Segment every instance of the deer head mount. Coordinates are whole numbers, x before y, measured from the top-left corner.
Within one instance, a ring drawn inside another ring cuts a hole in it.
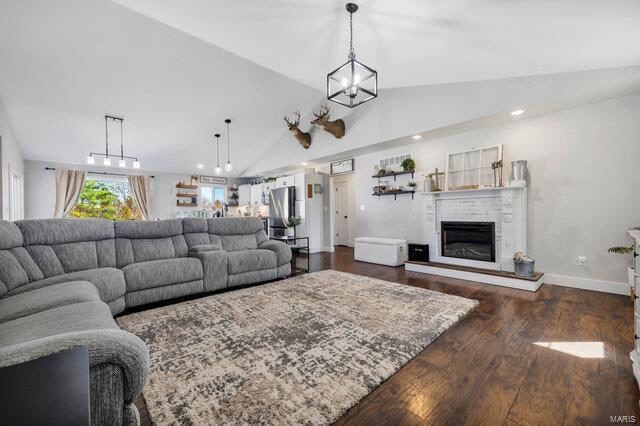
[[[319,127],[323,130],[331,134],[336,138],[341,139],[345,134],[345,123],[342,119],[338,119],[333,121],[329,121],[330,117],[330,112],[329,108],[325,105],[320,107],[320,111],[318,114],[314,109],[313,113],[316,118],[310,123]]]
[[[310,148],[311,142],[311,137],[310,133],[306,132],[302,132],[299,128],[300,118],[300,113],[298,112],[293,115],[296,115],[296,120],[293,122],[289,121],[287,116],[284,117],[284,121],[288,124],[288,129],[292,132],[294,136],[302,146],[306,149]]]

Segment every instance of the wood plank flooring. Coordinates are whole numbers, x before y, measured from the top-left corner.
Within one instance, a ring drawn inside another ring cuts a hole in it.
[[[335,253],[311,254],[311,270],[333,269],[406,284],[478,300],[480,304],[472,313],[448,331],[335,422],[341,425],[363,424],[389,425],[408,424],[539,425],[610,424],[610,416],[640,416],[638,388],[632,373],[629,354],[633,346],[633,301],[628,297],[543,284],[536,293],[405,271],[403,267],[394,268],[353,261],[352,249],[338,247]],[[142,424],[151,424],[144,402],[141,397],[136,403],[140,410]]]

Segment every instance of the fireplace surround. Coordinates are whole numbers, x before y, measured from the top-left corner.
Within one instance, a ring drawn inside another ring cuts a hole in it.
[[[502,187],[482,189],[447,191],[423,193],[423,222],[424,242],[429,245],[430,261],[455,265],[513,272],[513,255],[519,251],[526,252],[527,216],[527,187]],[[442,244],[442,224],[448,222],[493,223],[493,256],[485,260],[473,259],[443,255]]]

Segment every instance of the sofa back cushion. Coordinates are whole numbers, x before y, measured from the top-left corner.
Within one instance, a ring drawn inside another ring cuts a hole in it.
[[[23,238],[19,228],[12,222],[0,220],[0,297],[9,291],[18,286],[28,283],[29,279],[27,272],[14,252],[18,249],[22,249]]]
[[[122,268],[132,263],[186,257],[188,252],[188,247],[184,237],[181,219],[156,221],[115,221],[116,264],[118,268]]]
[[[30,282],[47,277],[84,270],[106,267],[115,267],[116,260],[113,222],[105,219],[41,219],[39,220],[25,220],[14,222],[22,233],[24,250],[17,255],[21,257]]]
[[[186,219],[183,219],[183,234],[189,248],[196,246],[211,245],[221,247],[220,237],[218,235],[210,234],[208,231],[208,226],[207,219],[201,218],[190,218]]]
[[[226,252],[232,252],[256,249],[258,244],[266,240],[266,235],[263,228],[263,223],[261,219],[253,217],[244,217],[240,218],[213,218],[207,220],[208,230],[209,234],[215,235],[219,236],[222,247]]]

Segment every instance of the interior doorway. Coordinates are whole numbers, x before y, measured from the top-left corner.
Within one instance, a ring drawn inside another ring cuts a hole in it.
[[[354,243],[355,229],[355,194],[353,174],[348,174],[333,177],[333,201],[332,205],[333,211],[333,237],[334,245],[346,246],[353,247]]]
[[[23,219],[22,208],[23,204],[22,195],[23,194],[22,187],[22,177],[16,170],[9,167],[9,181],[8,185],[9,193],[9,220],[14,221]]]

